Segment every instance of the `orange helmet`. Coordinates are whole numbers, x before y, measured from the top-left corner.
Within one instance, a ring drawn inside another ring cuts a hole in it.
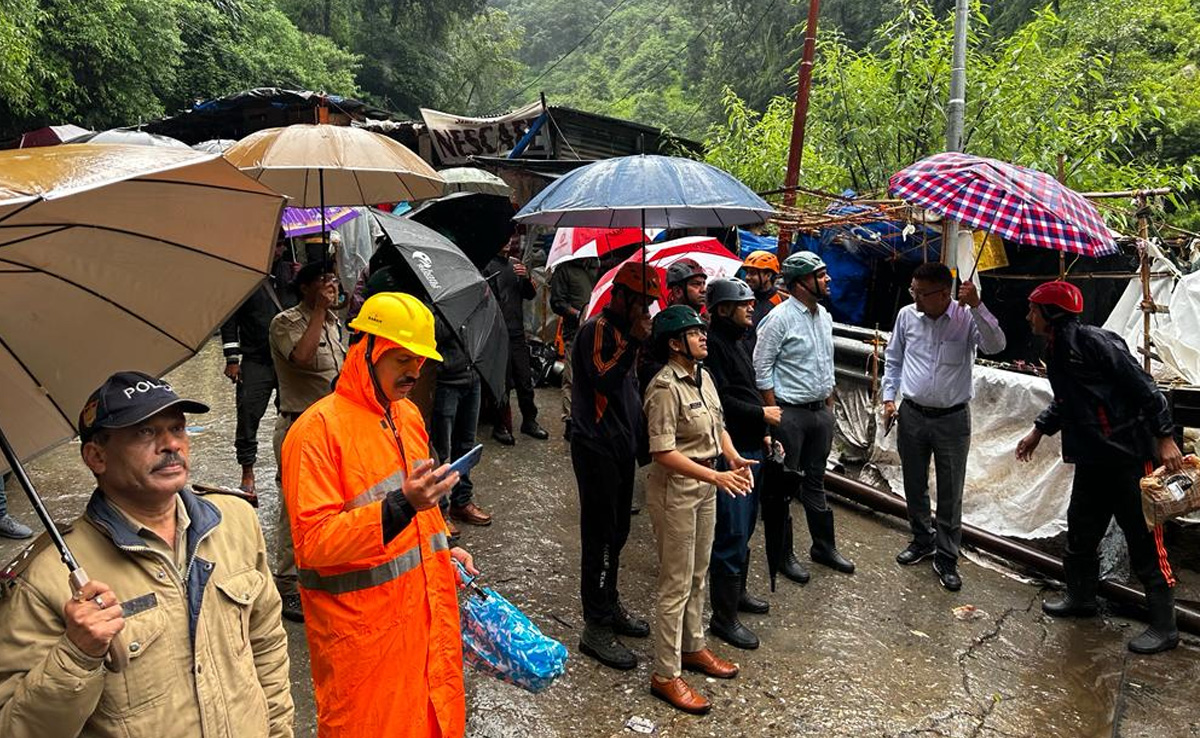
[[[764,250],[756,250],[748,255],[743,262],[744,266],[753,269],[768,270],[776,274],[780,273],[780,264],[776,256]]]
[[[1029,301],[1036,304],[1056,306],[1068,313],[1079,314],[1083,312],[1083,298],[1080,290],[1075,286],[1064,281],[1056,280],[1038,285],[1029,296]]]
[[[621,265],[613,279],[613,286],[620,285],[634,293],[643,295],[656,300],[661,298],[661,293],[659,276],[656,268],[637,262],[626,262]]]

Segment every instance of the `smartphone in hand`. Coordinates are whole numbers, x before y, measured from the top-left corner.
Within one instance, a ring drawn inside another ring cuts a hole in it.
[[[442,478],[456,472],[461,476],[467,473],[478,463],[481,458],[484,446],[480,443],[451,464],[449,469]]]

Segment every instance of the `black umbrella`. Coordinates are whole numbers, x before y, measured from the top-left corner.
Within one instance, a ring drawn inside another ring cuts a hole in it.
[[[762,485],[760,491],[760,501],[768,568],[772,592],[776,591],[776,577],[786,557],[792,549],[790,538],[791,528],[789,502],[792,497],[798,495],[803,477],[799,472],[785,468],[783,451],[772,444],[772,449],[763,462]]]
[[[497,299],[484,278],[463,252],[445,237],[417,222],[382,211],[372,209],[392,245],[380,248],[394,248],[418,280],[433,308],[450,327],[462,343],[470,360],[495,398],[499,400],[505,391],[508,356],[507,332]]]
[[[470,192],[457,192],[434,200],[425,201],[406,213],[405,217],[435,230],[450,238],[478,268],[483,268],[508,242],[515,228],[512,218],[516,211],[508,197]]]

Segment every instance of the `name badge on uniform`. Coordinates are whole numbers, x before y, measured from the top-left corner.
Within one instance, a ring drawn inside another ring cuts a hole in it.
[[[689,410],[695,410],[699,409],[703,407],[703,401],[696,401],[689,404]]]

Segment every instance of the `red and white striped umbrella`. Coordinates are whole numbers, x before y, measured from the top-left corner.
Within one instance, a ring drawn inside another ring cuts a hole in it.
[[[716,239],[707,237],[688,237],[656,244],[649,244],[646,249],[635,252],[626,262],[641,263],[644,254],[647,262],[659,272],[660,284],[665,285],[665,273],[670,265],[684,258],[692,258],[703,268],[709,279],[734,277],[743,263]],[[621,265],[617,265],[602,276],[595,286],[586,313],[588,318],[599,313],[611,300],[613,280]],[[651,305],[651,315],[666,305],[661,300],[657,305]]]
[[[639,228],[609,228],[566,227],[557,229],[547,261],[547,267],[553,269],[557,264],[574,259],[587,258],[597,258],[621,247],[641,243],[643,239],[643,230]],[[644,239],[651,242],[662,233],[664,229],[648,228],[644,230]]]

